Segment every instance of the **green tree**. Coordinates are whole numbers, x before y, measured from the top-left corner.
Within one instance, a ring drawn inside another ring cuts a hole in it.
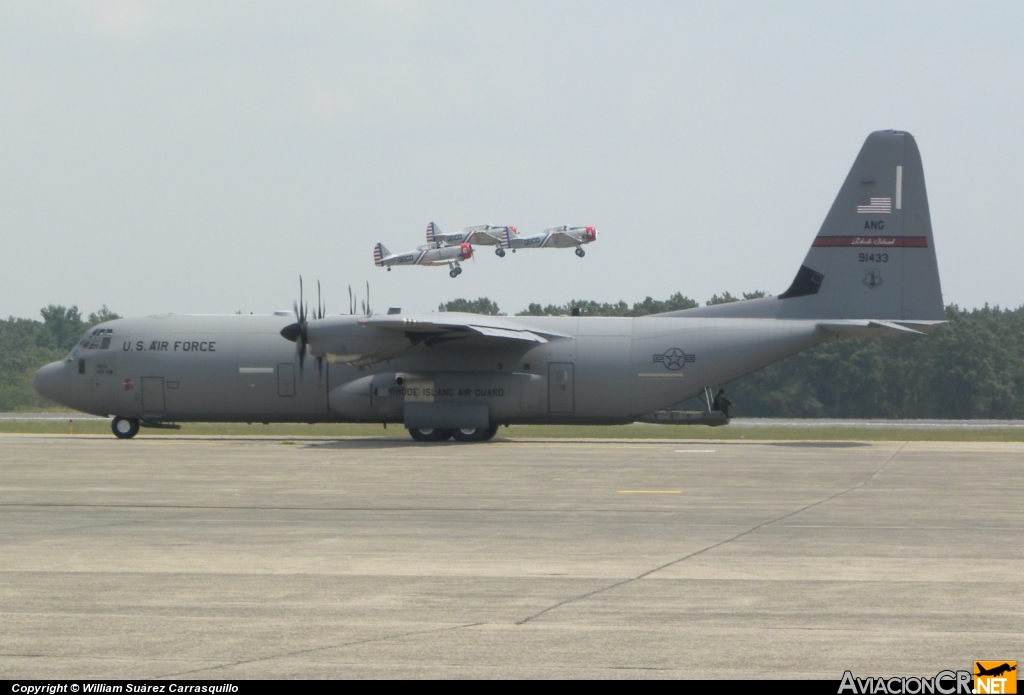
[[[104,304],[99,311],[90,313],[88,320],[88,325],[90,326],[121,318],[119,315],[113,312]]]
[[[77,306],[66,307],[52,304],[41,310],[45,332],[49,339],[51,345],[68,351],[80,338],[82,333],[89,325],[82,320],[81,313]]]
[[[571,315],[575,309],[583,316],[599,316],[634,317],[698,307],[697,302],[677,292],[665,300],[654,300],[650,295],[641,302],[634,303],[632,307],[622,300],[616,303],[601,303],[589,300],[573,300],[563,305],[550,304],[545,306],[535,303],[528,304],[527,309],[516,314],[523,316],[548,316]]]
[[[741,300],[727,291],[722,293],[722,295],[715,294],[710,299],[705,302],[707,306],[729,303],[740,301]]]
[[[506,314],[501,312],[498,305],[487,297],[482,297],[475,300],[457,299],[440,304],[438,310],[442,312],[459,312],[501,316]]]
[[[43,321],[10,317],[7,321],[0,320],[0,411],[20,410],[52,406],[53,404],[38,397],[31,386],[32,377],[37,369],[45,364],[62,359],[79,340],[84,332],[94,324],[118,317],[105,306],[92,314],[84,321],[77,306],[50,305],[40,311]]]

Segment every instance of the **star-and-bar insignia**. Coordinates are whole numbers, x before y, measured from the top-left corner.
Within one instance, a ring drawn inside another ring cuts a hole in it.
[[[657,354],[653,355],[653,362],[657,363],[661,363],[668,369],[674,371],[681,369],[685,363],[695,362],[695,355],[689,354],[678,348],[670,348],[662,354]]]

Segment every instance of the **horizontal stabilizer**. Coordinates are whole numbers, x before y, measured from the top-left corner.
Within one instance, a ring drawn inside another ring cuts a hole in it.
[[[818,327],[840,337],[849,338],[867,338],[901,334],[908,334],[921,335],[934,326],[946,323],[945,321],[910,321],[900,322],[881,320],[840,320],[819,322]]]

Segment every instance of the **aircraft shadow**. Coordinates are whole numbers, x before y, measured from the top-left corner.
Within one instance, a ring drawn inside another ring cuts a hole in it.
[[[801,448],[854,448],[871,446],[871,443],[859,442],[841,442],[819,441],[807,441],[805,442],[785,442],[771,443],[770,446]]]
[[[403,448],[438,448],[468,446],[472,444],[452,441],[440,442],[418,442],[411,440],[406,441],[397,439],[352,439],[350,440],[343,440],[304,442],[300,445],[310,448],[353,450],[373,450]],[[477,445],[486,445],[486,443],[478,443]],[[501,440],[495,440],[496,444]]]

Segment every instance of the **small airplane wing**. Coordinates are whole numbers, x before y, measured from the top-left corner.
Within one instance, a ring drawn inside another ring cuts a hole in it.
[[[430,337],[446,337],[450,338],[478,336],[503,340],[515,340],[540,343],[545,343],[554,338],[570,338],[571,336],[555,332],[538,330],[501,317],[451,312],[452,313],[411,316],[385,315],[369,317],[361,322],[368,326],[398,331],[407,334],[421,335],[425,338]]]

